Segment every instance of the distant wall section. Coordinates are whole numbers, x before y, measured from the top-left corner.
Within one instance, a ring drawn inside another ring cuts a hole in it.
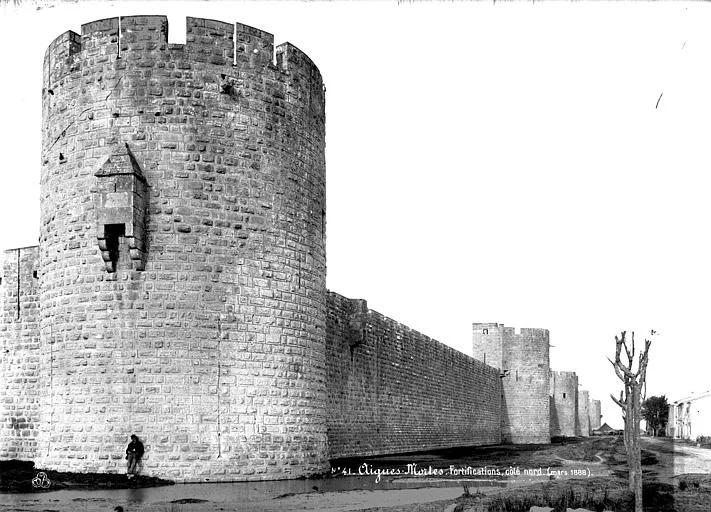
[[[374,311],[368,309],[365,301],[351,299],[329,292],[327,298],[327,347],[328,433],[330,458],[408,452],[439,448],[496,444],[500,442],[501,406],[501,385],[498,370],[459,352]]]
[[[39,281],[38,246],[4,251],[0,256],[0,459],[14,459],[29,460],[34,458],[36,454],[40,412],[38,382],[39,356],[38,299]]]
[[[588,437],[590,434],[589,407],[589,392],[585,390],[580,390],[578,394],[578,417],[579,431],[577,434],[584,437]]]
[[[574,437],[576,434],[576,427],[578,420],[578,378],[575,372],[563,371],[553,371],[551,374],[551,436],[557,436]]]
[[[589,412],[590,424],[590,429],[591,431],[599,429],[601,426],[601,420],[602,416],[601,411],[601,400],[590,400],[590,408]]]

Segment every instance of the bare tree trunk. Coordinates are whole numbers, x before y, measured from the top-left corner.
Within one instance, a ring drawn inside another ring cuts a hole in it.
[[[643,495],[642,491],[643,477],[641,463],[640,424],[641,414],[641,395],[646,383],[646,370],[648,362],[648,351],[652,341],[646,338],[644,351],[639,355],[639,362],[636,373],[632,371],[635,353],[634,332],[631,337],[631,350],[625,339],[626,332],[622,332],[620,337],[615,336],[616,344],[615,361],[610,360],[618,377],[624,384],[624,389],[619,400],[610,395],[614,402],[622,409],[623,417],[625,423],[624,438],[629,470],[629,489],[634,493],[635,501],[635,512],[643,512]],[[624,348],[627,358],[627,364],[623,363],[621,359],[622,348]],[[656,334],[652,330],[651,335]]]
[[[632,408],[631,436],[629,449],[627,450],[630,479],[630,489],[634,492],[635,498],[635,512],[643,512],[642,491],[642,477],[641,456],[640,433],[640,423],[639,421],[641,413],[640,398],[640,387],[634,383],[631,387],[632,397]]]

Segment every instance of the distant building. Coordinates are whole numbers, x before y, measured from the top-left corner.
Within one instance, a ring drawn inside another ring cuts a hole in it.
[[[606,422],[600,427],[598,428],[593,430],[592,434],[595,435],[613,435],[617,434],[618,431],[609,426]]]
[[[711,390],[698,394],[694,394],[670,403],[668,411],[667,435],[674,438],[695,440],[701,436],[706,436],[711,437]]]

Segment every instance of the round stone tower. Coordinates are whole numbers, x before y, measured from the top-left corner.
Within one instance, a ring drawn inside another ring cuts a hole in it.
[[[319,70],[303,52],[288,43],[273,48],[273,35],[244,25],[188,17],[186,45],[168,44],[168,22],[164,16],[135,16],[99,20],[82,26],[81,35],[67,31],[50,44],[44,59],[40,263],[43,414],[36,465],[51,469],[110,472],[123,471],[123,454],[130,434],[136,433],[146,446],[142,473],[185,481],[279,479],[313,474],[328,468],[325,414],[325,136],[324,89]]]

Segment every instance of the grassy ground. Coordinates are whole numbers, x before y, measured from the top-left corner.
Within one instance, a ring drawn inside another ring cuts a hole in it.
[[[463,495],[458,500],[388,508],[371,508],[367,512],[432,512],[446,510],[450,512],[528,512],[532,506],[551,507],[556,512],[561,512],[571,508],[583,508],[594,512],[602,511],[625,512],[633,510],[633,497],[627,486],[628,471],[623,441],[619,435],[584,439],[558,439],[553,445],[526,447],[497,447],[491,450],[476,450],[471,459],[461,453],[466,462],[488,463],[491,458],[514,461],[518,464],[531,466],[546,462],[552,462],[564,467],[574,461],[603,465],[608,471],[610,476],[581,479],[560,479],[528,486],[505,488],[495,494]],[[657,473],[667,473],[670,468],[660,467],[673,462],[673,458],[663,456],[674,452],[674,446],[670,443],[662,445],[651,445],[643,451],[643,468],[645,472],[644,498],[645,512],[711,512],[711,474],[692,474],[673,477],[662,482],[656,479]]]

